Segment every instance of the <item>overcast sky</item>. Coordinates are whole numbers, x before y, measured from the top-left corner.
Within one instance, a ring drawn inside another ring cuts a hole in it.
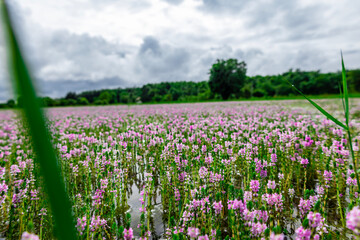
[[[8,0],[21,42],[41,94],[53,97],[63,96],[69,91],[80,91],[94,89],[141,86],[146,83],[153,83],[165,81],[198,81],[207,80],[210,67],[218,59],[236,58],[246,62],[248,66],[248,75],[268,75],[282,73],[290,69],[317,70],[324,72],[333,72],[340,69],[340,49],[343,50],[346,68],[360,68],[360,1],[350,0],[241,0],[92,0]],[[0,102],[9,97],[9,86],[4,64],[5,56],[4,40],[0,39]]]

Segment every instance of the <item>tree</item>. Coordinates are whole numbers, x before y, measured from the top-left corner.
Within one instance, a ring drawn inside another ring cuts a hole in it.
[[[6,104],[9,108],[14,108],[15,106],[15,101],[13,99],[9,99]]]
[[[78,99],[78,104],[81,105],[89,105],[89,102],[87,98],[83,97],[82,97]]]
[[[103,104],[109,104],[112,97],[110,93],[107,91],[102,91],[99,97],[99,100],[101,100]]]
[[[150,84],[146,84],[148,85],[144,85],[141,90],[141,101],[144,102],[150,102],[153,96],[153,92]]]
[[[246,63],[242,61],[243,62],[238,62],[237,59],[230,59],[226,60],[219,60],[214,64],[210,70],[210,74],[209,85],[212,92],[220,94],[224,100],[229,98],[230,95],[234,93],[237,98],[241,95],[241,89],[245,83],[246,77]]]
[[[42,101],[42,105],[45,107],[51,107],[56,105],[55,100],[51,99],[53,98],[48,97],[44,97],[40,100]]]
[[[348,72],[349,78],[349,84],[352,89],[351,90],[358,92],[360,92],[360,69],[356,69]]]
[[[68,92],[65,97],[65,99],[70,100],[68,99],[72,99],[76,100],[77,98],[77,94],[74,92]]]

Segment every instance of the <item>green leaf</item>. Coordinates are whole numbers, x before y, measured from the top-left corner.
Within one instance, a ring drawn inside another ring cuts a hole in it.
[[[348,127],[349,119],[349,108],[348,91],[346,77],[346,72],[343,59],[343,55],[341,51],[341,55],[342,71],[342,75],[343,91],[345,103],[345,114],[346,124]]]
[[[312,100],[307,97],[299,90],[292,84],[288,81],[289,84],[300,94],[307,100],[316,108],[325,116],[329,119],[331,120],[338,125],[346,130],[348,129],[347,126],[346,126],[338,120],[325,110],[316,103],[312,101]]]
[[[7,41],[7,53],[9,60],[9,72],[12,79],[15,90],[23,99],[23,106],[24,119],[28,124],[32,142],[33,148],[36,154],[36,159],[40,165],[40,169],[44,179],[45,188],[50,202],[51,211],[54,217],[56,232],[54,233],[58,239],[69,240],[76,239],[75,223],[72,216],[71,205],[65,189],[65,185],[63,181],[63,176],[61,175],[60,166],[51,143],[48,130],[45,124],[45,117],[39,105],[30,75],[17,41],[9,14],[7,6],[4,0],[0,0],[0,6],[3,19],[3,27],[4,35]]]

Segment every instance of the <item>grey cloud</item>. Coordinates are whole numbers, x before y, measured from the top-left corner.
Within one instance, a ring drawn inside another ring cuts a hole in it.
[[[151,5],[151,1],[149,0],[135,0],[137,1],[129,0],[120,0],[122,1],[114,0],[90,0],[88,1],[72,1],[67,5],[66,9],[71,12],[80,16],[87,13],[85,12],[88,10],[96,10],[96,11],[105,9],[106,8],[112,8],[114,9],[119,8],[126,9],[131,12],[133,13],[140,12],[147,9],[152,6]]]
[[[0,87],[0,103],[3,103],[10,99],[13,99],[14,97],[9,90],[10,89],[8,89],[4,87]]]
[[[228,45],[220,45],[222,46],[212,47],[210,51],[203,50],[203,52],[197,54],[202,56],[199,61],[198,66],[201,66],[204,75],[208,73],[211,66],[215,63],[217,59],[223,59],[225,60],[231,58],[235,58],[241,61],[245,61],[248,66],[248,73],[251,75],[258,71],[259,66],[259,62],[263,62],[266,56],[262,49],[256,48],[245,48],[241,49],[239,48],[235,49]]]
[[[160,56],[161,54],[161,50],[160,45],[157,39],[153,37],[149,36],[147,37],[145,37],[142,45],[141,45],[139,53],[142,55],[147,54],[151,54],[156,56]]]
[[[88,79],[93,81],[114,76],[126,75],[125,65],[131,52],[135,52],[135,47],[128,45],[109,42],[102,37],[90,36],[86,34],[74,34],[67,31],[46,32],[40,29],[31,40],[30,45],[26,47],[28,55],[33,71],[38,78],[53,80],[65,79],[76,80]]]
[[[13,8],[15,24],[19,26],[18,31],[23,45],[35,74],[38,79],[42,94],[56,97],[65,95],[69,91],[78,91],[105,88],[136,86],[152,82],[187,80],[196,81],[208,79],[208,72],[212,64],[218,59],[236,58],[247,63],[248,75],[265,74],[278,74],[293,68],[308,70],[336,71],[340,68],[339,59],[339,50],[343,49],[346,64],[351,68],[359,67],[360,57],[359,58],[360,46],[357,40],[360,36],[360,32],[357,26],[360,19],[356,9],[360,8],[360,3],[347,1],[342,4],[313,2],[306,5],[299,0],[290,1],[276,0],[243,1],[223,0],[197,0],[202,4],[197,8],[198,14],[194,13],[194,18],[215,19],[219,25],[233,21],[234,25],[224,25],[224,31],[215,32],[219,26],[209,26],[206,21],[198,21],[194,26],[185,22],[180,31],[169,21],[154,32],[150,28],[148,32],[154,36],[143,37],[144,29],[140,29],[136,36],[144,38],[142,44],[125,43],[108,40],[101,36],[71,33],[71,28],[63,30],[42,29],[39,25],[31,22],[31,14],[18,6],[22,1],[14,0]],[[99,1],[65,1],[64,8],[68,10],[67,14],[81,17],[96,10],[116,9],[121,8],[136,13],[143,11],[157,9],[150,7],[155,4],[149,0],[134,1],[130,0],[120,1],[111,0]],[[173,5],[180,5],[177,10],[181,10],[183,0],[161,0]],[[1,84],[6,80],[0,76],[0,95],[5,91]],[[158,23],[148,19],[150,25]],[[165,12],[171,13],[172,8],[167,8]],[[334,9],[334,6],[342,9]]]
[[[60,49],[68,53],[77,54],[82,54],[93,51],[96,51],[106,56],[111,55],[116,55],[122,58],[126,57],[126,50],[119,45],[110,43],[103,38],[98,36],[90,36],[87,34],[83,34],[79,35],[70,33],[66,31],[57,31],[52,34],[49,39],[49,43],[53,48]]]
[[[139,49],[137,61],[138,60],[141,66],[137,66],[140,70],[144,71],[143,77],[148,79],[150,78],[152,82],[171,81],[175,81],[186,80],[189,68],[190,61],[190,53],[184,48],[179,48],[175,47],[165,44],[160,44],[156,38],[152,37],[145,37],[143,42]]]
[[[353,54],[360,54],[360,49],[348,49],[350,50],[345,50],[344,49],[343,54],[350,54],[348,55]]]
[[[245,51],[239,49],[235,51],[235,56],[240,59],[246,60],[250,60],[254,58],[265,54],[264,53],[261,49],[253,48],[251,48]]]
[[[38,81],[38,85],[41,95],[46,95],[54,97],[58,97],[63,95],[68,91],[78,91],[102,88],[124,87],[131,86],[131,73],[127,69],[131,68],[132,60],[132,54],[134,57],[138,48],[134,45],[124,44],[116,42],[111,42],[100,36],[91,36],[87,34],[75,34],[65,30],[60,30],[54,31],[42,28],[34,23],[30,23],[22,17],[27,14],[15,4],[10,10],[21,15],[16,21],[16,28],[20,42],[33,74]],[[5,73],[2,72],[3,66],[3,61],[0,62],[0,92],[3,98],[6,87]],[[0,53],[2,58],[5,55],[2,50],[4,45],[3,41],[0,41]]]
[[[230,13],[232,14],[236,14],[243,10],[251,1],[249,0],[236,1],[234,0],[202,0],[202,5],[198,6],[201,11],[218,14],[226,14]]]
[[[270,26],[273,20],[278,19],[280,23],[287,23],[293,21],[290,19],[284,19],[285,14],[287,18],[292,16],[287,16],[286,12],[294,13],[293,11],[296,7],[297,0],[291,1],[274,0],[270,1],[266,1],[254,2],[248,7],[246,12],[247,24],[250,27],[256,27],[260,26],[264,24]]]
[[[203,4],[200,9],[209,13],[233,18],[234,21],[241,20],[245,21],[246,26],[249,31],[249,37],[244,38],[252,38],[252,34],[256,32],[255,38],[263,37],[271,38],[274,42],[279,41],[295,41],[312,38],[316,38],[323,30],[325,22],[324,14],[328,6],[318,3],[314,3],[309,6],[301,6],[301,1],[297,0],[289,1],[278,0],[244,1],[236,1],[206,0],[202,0]]]
[[[162,0],[170,4],[177,5],[181,4],[183,1],[184,0]]]
[[[42,88],[39,91],[41,96],[62,97],[66,95],[67,92],[71,91],[80,92],[90,90],[109,89],[113,88],[126,87],[134,87],[119,77],[111,77],[95,81],[87,80],[87,79],[75,81],[71,80],[67,80],[47,81],[42,79],[36,82]]]

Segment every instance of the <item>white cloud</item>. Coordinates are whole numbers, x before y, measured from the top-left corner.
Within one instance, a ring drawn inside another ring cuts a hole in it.
[[[207,79],[209,69],[216,59],[234,57],[247,62],[249,75],[266,74],[278,74],[293,68],[308,70],[336,71],[340,69],[339,50],[343,50],[347,68],[358,68],[360,60],[360,31],[358,27],[360,16],[357,11],[360,7],[360,3],[349,0],[342,1],[328,0],[315,1],[307,0],[288,1],[278,0],[241,1],[215,0],[131,0],[117,1],[73,0],[53,1],[37,0],[27,1],[13,0],[11,6],[21,40],[36,76],[42,84],[44,93],[56,97],[61,96],[71,90],[82,90],[92,87],[100,88],[138,86],[148,82],[172,81],[185,80],[198,81]],[[3,69],[0,64],[0,92],[3,88],[5,76]],[[61,82],[65,83],[55,91],[50,90]],[[0,53],[3,57],[3,45],[0,41]],[[74,89],[65,89],[73,83]]]

